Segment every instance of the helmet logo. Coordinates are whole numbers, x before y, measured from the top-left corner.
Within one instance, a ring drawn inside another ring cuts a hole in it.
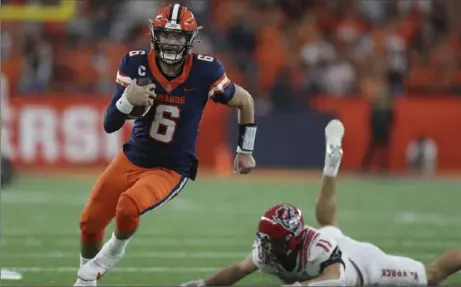
[[[284,205],[277,209],[273,217],[273,220],[282,226],[289,231],[296,235],[302,228],[301,223],[300,225],[299,215],[297,211],[292,207],[287,205]]]
[[[186,20],[184,24],[187,26],[193,25],[194,23],[194,21],[195,19],[193,15],[192,17]]]

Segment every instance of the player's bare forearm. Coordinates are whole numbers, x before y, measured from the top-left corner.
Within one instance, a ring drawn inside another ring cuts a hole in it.
[[[255,121],[254,102],[252,97],[248,91],[237,85],[235,85],[236,89],[233,97],[227,105],[234,108],[238,109],[238,118],[239,124],[253,124]]]
[[[315,210],[316,215],[316,219],[319,225],[324,226],[330,225],[337,226],[338,224],[337,217],[335,191],[335,178],[327,175],[323,175],[321,181],[321,185],[319,193],[317,198]]]
[[[205,281],[206,286],[229,286],[234,284],[239,281],[246,276],[240,272],[238,267],[237,264],[232,264],[222,269]]]
[[[257,268],[252,261],[251,257],[247,257],[244,261],[232,264],[222,269],[205,281],[206,286],[228,286],[232,285],[236,283],[257,270]]]
[[[318,277],[314,279],[302,282],[298,284],[292,284],[295,286],[345,286],[345,282],[341,279],[341,268],[343,268],[341,263],[336,263],[325,268],[325,269],[322,274]]]

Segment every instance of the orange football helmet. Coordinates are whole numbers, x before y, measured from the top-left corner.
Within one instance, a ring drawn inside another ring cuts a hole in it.
[[[198,26],[194,15],[188,8],[179,4],[171,4],[161,9],[157,14],[155,18],[151,20],[150,30],[151,42],[152,48],[162,61],[168,64],[177,64],[184,60],[185,56],[190,53],[199,31],[202,27]]]

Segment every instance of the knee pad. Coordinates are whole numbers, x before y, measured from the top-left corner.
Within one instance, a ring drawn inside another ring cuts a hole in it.
[[[125,194],[122,194],[119,199],[116,209],[116,226],[119,231],[128,232],[132,232],[136,230],[138,226],[139,222],[139,211],[133,199],[129,196]]]

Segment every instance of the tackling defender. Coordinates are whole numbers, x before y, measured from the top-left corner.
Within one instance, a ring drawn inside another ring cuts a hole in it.
[[[198,162],[195,149],[199,125],[205,106],[209,99],[238,109],[240,133],[234,165],[235,171],[244,174],[249,174],[256,165],[252,155],[257,127],[254,122],[254,107],[251,94],[229,80],[220,61],[208,56],[192,54],[191,50],[200,29],[192,12],[180,4],[173,4],[162,8],[151,22],[150,29],[151,45],[150,49],[129,52],[122,58],[116,78],[117,90],[106,112],[104,126],[106,132],[111,133],[120,129],[128,118],[137,117],[129,140],[123,146],[123,151],[118,154],[97,181],[80,218],[81,242],[81,261],[75,286],[96,286],[97,280],[120,261],[124,255],[126,247],[138,227],[140,215],[157,208],[171,200],[180,193],[189,179],[195,180]],[[116,227],[110,240],[101,248],[105,228],[115,216]]]
[[[335,193],[335,181],[342,157],[341,143],[344,132],[344,128],[340,121],[334,120],[326,128],[326,154],[321,187],[316,204],[316,219],[321,228],[317,230],[304,224],[303,216],[298,208],[288,204],[280,204],[273,207],[260,219],[255,243],[251,254],[245,260],[230,265],[222,269],[208,279],[189,282],[180,286],[229,286],[258,270],[278,277],[286,284],[293,286],[425,286],[436,286],[449,276],[461,269],[461,249],[452,250],[443,254],[434,262],[427,265],[406,257],[389,255],[373,244],[357,241],[343,234],[338,227]]]

